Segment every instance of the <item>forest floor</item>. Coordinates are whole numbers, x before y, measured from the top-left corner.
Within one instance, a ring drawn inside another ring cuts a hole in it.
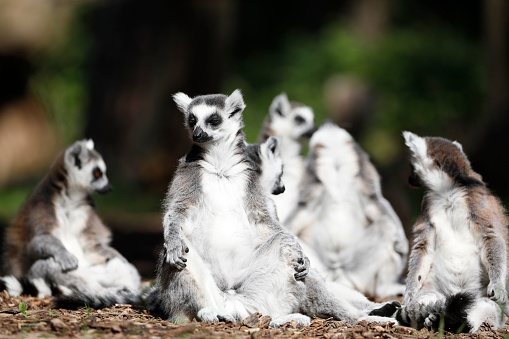
[[[255,314],[238,323],[202,323],[194,322],[178,325],[148,314],[144,311],[137,310],[128,305],[119,305],[99,310],[84,308],[77,310],[54,309],[51,298],[40,299],[33,297],[11,297],[5,292],[0,292],[0,338],[44,338],[61,337],[84,338],[152,338],[167,337],[190,338],[306,338],[416,338],[509,338],[509,327],[495,331],[488,328],[483,328],[475,334],[458,334],[433,332],[425,329],[417,330],[407,327],[393,325],[362,322],[356,325],[350,325],[329,319],[314,319],[309,327],[299,327],[291,323],[279,329],[268,329],[270,318]]]

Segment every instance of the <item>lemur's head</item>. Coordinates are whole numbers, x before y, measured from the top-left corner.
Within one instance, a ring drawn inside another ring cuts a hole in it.
[[[282,180],[283,170],[283,162],[280,155],[279,144],[278,139],[274,137],[269,137],[264,143],[260,144],[261,175],[261,182],[264,189],[272,194],[277,195],[283,193],[286,189]]]
[[[453,185],[467,186],[483,184],[481,176],[473,171],[460,143],[439,137],[420,137],[410,132],[405,131],[403,134],[406,144],[410,150],[410,160],[412,171],[409,177],[409,184],[415,187],[425,186],[434,190],[445,189],[449,188]]]
[[[316,167],[327,168],[327,172],[332,171],[338,174],[340,170],[343,175],[348,175],[352,177],[357,175],[360,169],[360,160],[356,142],[350,134],[344,129],[331,122],[327,122],[322,125],[313,135],[310,141],[310,152],[312,160],[314,164],[316,173],[325,173]]]
[[[270,135],[286,138],[300,142],[302,142],[311,136],[315,130],[314,117],[313,110],[309,107],[299,103],[289,101],[286,94],[282,93],[274,98],[269,109],[268,125]]]
[[[188,129],[192,141],[197,144],[203,144],[212,143],[216,141],[236,134],[239,130],[243,128],[242,113],[246,105],[245,104],[241,92],[237,89],[229,96],[221,94],[205,95],[199,96],[192,98],[181,92],[174,94],[173,98],[179,109],[185,115],[185,125]]]
[[[64,164],[67,174],[67,182],[69,186],[90,193],[94,192],[102,194],[110,192],[113,189],[106,175],[106,165],[101,156],[94,148],[94,142],[91,140],[81,140],[75,142],[64,151]]]

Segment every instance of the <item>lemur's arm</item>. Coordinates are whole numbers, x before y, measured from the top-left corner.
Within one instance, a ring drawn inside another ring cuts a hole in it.
[[[78,267],[78,259],[66,249],[60,240],[48,233],[44,233],[34,236],[27,246],[28,256],[34,261],[41,259],[53,258],[60,266],[63,272],[71,271]]]
[[[246,209],[250,223],[256,227],[258,234],[263,241],[267,241],[276,234],[280,240],[282,254],[288,259],[289,264],[293,266],[296,272],[294,276],[298,280],[303,279],[308,273],[310,264],[309,259],[305,256],[299,243],[296,237],[283,227],[275,217],[268,211],[267,201],[261,192],[261,188],[257,187],[252,187],[248,189]]]
[[[414,298],[416,294],[423,286],[426,282],[432,263],[431,254],[434,249],[434,240],[435,230],[433,225],[427,220],[420,215],[414,226],[414,242],[409,260],[409,264],[408,273],[406,281],[406,289],[404,299],[404,303],[409,303]]]
[[[507,260],[506,247],[507,245],[504,238],[498,234],[494,226],[491,225],[481,227],[485,231],[482,237],[481,248],[481,260],[486,269],[488,274],[489,282],[487,289],[487,296],[500,303],[507,303],[506,280]]]
[[[199,184],[199,171],[195,168],[187,166],[183,168],[179,166],[171,183],[167,195],[165,205],[166,207],[163,219],[164,237],[164,245],[166,257],[166,262],[175,268],[181,270],[185,268],[187,259],[183,256],[190,251],[182,233],[182,228],[188,216],[189,210],[196,205],[201,193],[201,188]]]

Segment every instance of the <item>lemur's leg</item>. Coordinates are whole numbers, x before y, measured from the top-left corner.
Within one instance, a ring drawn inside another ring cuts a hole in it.
[[[470,327],[470,332],[475,332],[485,323],[496,329],[504,326],[506,318],[504,311],[504,305],[500,305],[495,301],[489,298],[479,298],[475,303],[468,312],[467,317],[467,322]]]
[[[186,256],[187,260],[185,269],[181,270],[174,268],[162,260],[159,277],[161,286],[162,307],[171,321],[181,321],[186,319],[191,320],[196,317],[199,321],[214,322],[222,320],[235,321],[234,317],[228,314],[224,314],[222,306],[220,302],[222,293],[217,286],[208,266],[202,259],[196,249],[191,249]]]

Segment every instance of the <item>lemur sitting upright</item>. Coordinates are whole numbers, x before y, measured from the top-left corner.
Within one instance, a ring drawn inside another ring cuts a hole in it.
[[[259,137],[259,143],[267,140],[269,136],[274,136],[278,137],[280,144],[280,151],[285,169],[282,179],[286,188],[284,194],[274,197],[275,202],[279,219],[285,227],[288,216],[296,209],[298,202],[301,182],[304,174],[305,169],[304,160],[301,154],[301,150],[304,142],[310,137],[315,130],[314,119],[314,114],[311,108],[300,103],[294,102],[290,102],[286,94],[282,93],[274,98],[269,109],[269,113],[265,119]]]
[[[112,234],[97,215],[91,193],[107,193],[112,189],[106,174],[106,166],[100,154],[96,151],[92,140],[82,140],[74,143],[57,157],[49,172],[37,186],[28,198],[13,221],[6,230],[5,239],[5,251],[3,255],[4,273],[10,276],[0,279],[0,288],[7,289],[10,294],[16,295],[30,292],[40,297],[60,293],[71,295],[76,292],[85,295],[89,298],[99,297],[122,290],[137,291],[140,284],[140,277],[137,271],[122,255],[109,245]],[[114,302],[122,302],[123,298],[119,297]]]
[[[310,141],[310,150],[307,161],[307,173],[297,211],[288,221],[287,226],[295,232],[301,240],[315,250],[325,270],[320,272],[327,280],[335,281],[372,296],[385,297],[404,294],[404,285],[398,282],[406,263],[408,244],[401,222],[389,203],[382,195],[379,175],[367,155],[356,143],[348,132],[332,123],[326,123],[315,132]]]
[[[420,214],[413,228],[414,242],[410,256],[406,290],[404,298],[404,306],[398,314],[399,321],[416,327],[438,327],[441,317],[444,317],[445,329],[453,332],[460,330],[474,332],[484,323],[496,328],[504,326],[508,310],[507,299],[508,257],[508,219],[501,203],[489,190],[479,174],[474,171],[460,144],[440,137],[420,137],[410,132],[403,132],[405,143],[409,147],[412,170],[409,180],[410,185],[424,187],[425,191]]]
[[[294,320],[301,325],[309,325],[310,319],[305,313],[354,322],[367,314],[336,299],[316,273],[309,270],[309,261],[304,257],[295,237],[280,225],[276,217],[270,210],[267,203],[267,195],[262,186],[260,164],[256,164],[248,153],[243,130],[242,112],[245,106],[241,93],[237,89],[229,97],[221,94],[199,96],[192,99],[181,92],[174,96],[175,102],[185,116],[186,126],[193,141],[193,145],[189,153],[180,160],[177,170],[168,190],[163,220],[164,234],[164,248],[160,256],[157,275],[159,288],[154,293],[159,299],[164,315],[173,321],[196,318],[201,321],[240,320],[255,312],[259,312],[273,318],[271,325],[276,327],[286,322]]]

